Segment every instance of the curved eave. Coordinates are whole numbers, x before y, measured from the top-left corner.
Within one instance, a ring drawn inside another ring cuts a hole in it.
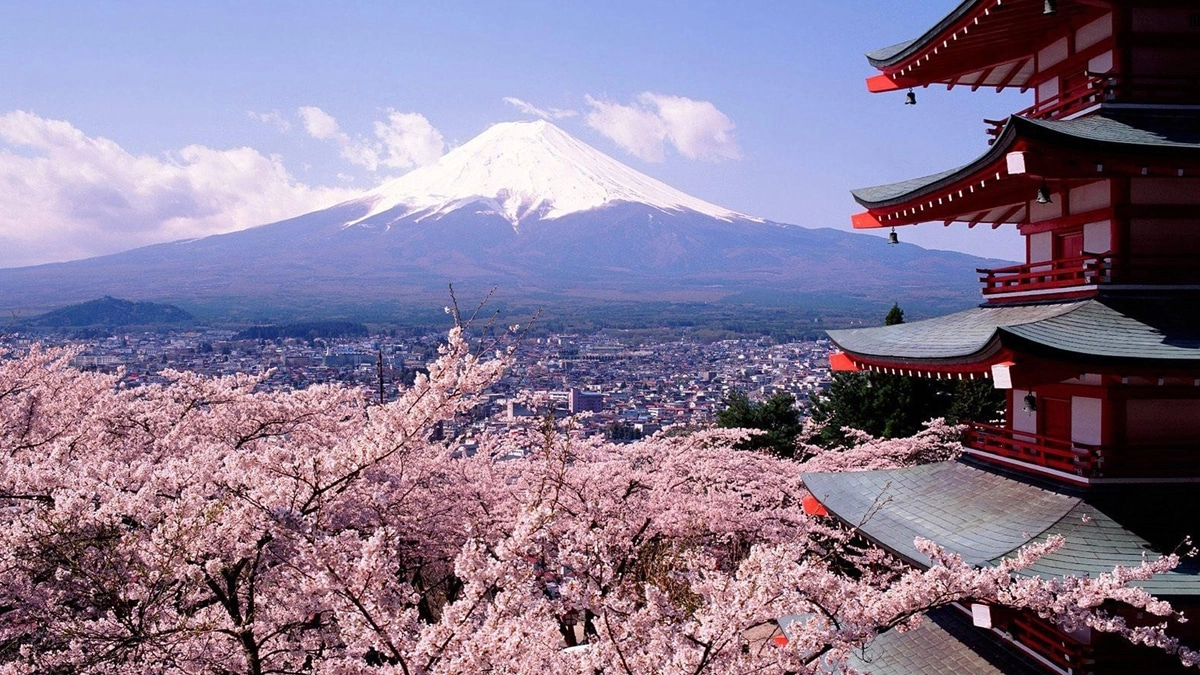
[[[1200,115],[1197,111],[1165,112],[1134,110],[1126,110],[1113,105],[1104,105],[1098,114],[1071,120],[1036,119],[1013,116],[1007,124],[1021,139],[1061,149],[1104,156],[1168,158],[1190,161],[1200,160]]]
[[[1200,325],[1195,320],[1192,308],[1200,304],[1200,292],[1178,292],[1161,297],[1134,295],[1104,297],[1084,302],[1077,310],[1044,321],[1001,327],[998,335],[1004,345],[1024,353],[1055,361],[1064,361],[1144,370],[1165,367],[1190,370],[1200,368]]]
[[[984,306],[922,321],[881,327],[828,331],[830,338],[855,365],[862,369],[933,370],[956,369],[980,372],[1009,358],[1000,339],[1000,327],[1036,323],[1067,314],[1081,307],[1085,302],[1024,306],[998,307]]]
[[[829,331],[830,337],[842,352],[830,361],[835,369],[937,377],[956,373],[988,375],[992,366],[1013,361],[1047,364],[1086,364],[1105,368],[1116,367],[1133,372],[1170,371],[1200,372],[1200,329],[1188,308],[1200,306],[1200,292],[1176,293],[1161,296],[1121,295],[1072,302],[1016,306],[985,306],[923,321],[886,327]]]
[[[852,225],[856,230],[899,226],[940,220],[947,223],[957,221],[968,222],[971,226],[982,221],[997,225],[1004,222],[1020,222],[1029,215],[1024,207],[1026,199],[1020,199],[1018,208],[1006,208],[997,213],[990,213],[1001,199],[996,189],[999,183],[1008,179],[1006,188],[1014,188],[1014,199],[1027,191],[1028,177],[1013,179],[1008,174],[1006,157],[1019,139],[1011,118],[992,147],[975,161],[957,168],[924,177],[850,191],[856,201],[867,208],[868,212],[852,215]]]
[[[1011,116],[989,150],[972,162],[955,169],[895,183],[851,190],[856,201],[869,210],[851,217],[855,229],[890,227],[937,221],[993,224],[1022,223],[1028,218],[1027,202],[1042,179],[1093,180],[1110,175],[1196,175],[1200,168],[1200,116],[1133,113],[1107,109],[1094,116],[1073,120],[1042,120]],[[1010,154],[1036,147],[1037,156],[1020,157],[1020,169],[1010,163]]]
[[[963,380],[990,379],[994,364],[1012,363],[1013,354],[1010,350],[1004,349],[998,341],[992,341],[985,350],[957,359],[916,359],[899,357],[893,358],[869,356],[847,352],[840,352],[836,355],[842,360],[842,367],[836,366],[832,368],[835,372],[867,372],[933,379]]]
[[[1136,374],[1155,374],[1162,375],[1168,371],[1172,374],[1186,374],[1190,377],[1200,377],[1200,353],[1190,358],[1178,358],[1144,357],[1106,353],[1097,353],[1077,348],[1068,348],[1053,346],[1005,331],[1001,343],[1014,353],[1018,353],[1039,359],[1045,362],[1084,365],[1105,370],[1115,370],[1123,373]]]
[[[872,210],[892,209],[911,205],[915,207],[921,199],[945,193],[960,185],[974,181],[977,176],[990,173],[994,174],[1017,139],[1015,120],[1021,118],[1011,117],[995,142],[985,153],[969,163],[959,167],[926,176],[893,183],[851,190],[851,194],[860,205]]]
[[[867,80],[868,90],[877,92],[938,83],[950,86],[993,87],[1000,89],[1011,87],[1027,88],[1034,73],[1034,58],[1047,36],[1055,34],[1054,26],[1069,26],[1090,20],[1106,10],[1071,0],[1060,0],[1057,14],[1050,16],[1044,15],[1044,0],[965,0],[920,37],[867,53],[868,62],[883,73]]]
[[[913,565],[927,568],[931,561],[913,545],[917,537],[928,539],[961,556],[965,562],[978,566],[995,566],[1027,544],[1056,535],[1066,535],[1064,547],[1040,559],[1023,573],[1049,579],[1073,574],[1094,576],[1112,571],[1115,565],[1138,566],[1145,555],[1162,550],[1135,532],[1144,520],[1155,518],[1153,508],[1102,509],[1079,497],[1048,490],[960,462],[952,461],[886,470],[836,473],[805,473],[802,477],[807,488],[834,517],[857,528],[862,535]],[[1200,575],[1194,564],[1136,584],[1152,592],[1172,596],[1200,596]]]

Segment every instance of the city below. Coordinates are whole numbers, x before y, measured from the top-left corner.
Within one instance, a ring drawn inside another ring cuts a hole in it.
[[[575,414],[571,433],[582,436],[603,435],[618,441],[637,439],[668,427],[698,427],[712,425],[727,393],[736,391],[758,401],[779,393],[792,394],[803,412],[811,395],[829,385],[829,340],[777,343],[765,338],[703,342],[687,340],[634,344],[608,332],[593,335],[561,334],[521,339],[512,366],[468,418],[444,421],[441,432],[471,450],[473,436],[487,430],[501,430],[551,412],[557,417]],[[164,370],[182,370],[212,376],[252,373],[265,374],[259,387],[267,389],[304,388],[314,384],[332,383],[361,388],[365,400],[395,399],[400,389],[436,359],[442,334],[403,339],[382,334],[364,338],[314,338],[240,339],[233,330],[119,333],[94,340],[16,333],[0,336],[0,347],[19,354],[36,342],[79,349],[71,364],[80,369],[113,372],[122,368],[126,384],[133,386],[165,382]]]

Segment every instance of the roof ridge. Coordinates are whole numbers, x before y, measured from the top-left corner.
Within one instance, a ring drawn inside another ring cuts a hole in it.
[[[1001,560],[1012,557],[1013,553],[1035,542],[1062,523],[1076,511],[1081,505],[1090,506],[1082,497],[1063,494],[1063,496],[1075,501],[1062,515],[1035,534],[1029,534],[1025,543],[1011,549],[987,561],[987,565],[996,566]],[[1087,522],[1081,519],[1078,524],[1083,526]],[[1099,509],[1092,508],[1099,513]]]

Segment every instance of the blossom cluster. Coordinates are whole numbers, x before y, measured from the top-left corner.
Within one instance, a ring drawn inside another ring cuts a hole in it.
[[[395,401],[371,407],[355,391],[329,386],[282,392],[259,392],[255,376],[210,378],[174,371],[165,385],[123,388],[118,377],[70,369],[70,351],[38,349],[0,361],[0,673],[367,673],[417,675],[444,673],[618,673],[831,672],[882,629],[910,626],[925,609],[972,599],[1024,608],[1062,622],[1115,632],[1195,658],[1154,625],[1129,626],[1103,609],[1108,599],[1169,619],[1171,607],[1128,585],[1175,564],[1169,557],[1097,579],[1039,580],[1015,572],[1062,543],[1054,540],[1024,551],[1013,562],[980,571],[925,542],[933,567],[908,570],[879,550],[860,551],[837,523],[805,515],[801,464],[733,448],[746,434],[732,429],[666,434],[626,446],[572,437],[550,424],[479,439],[478,452],[465,457],[430,433],[437,423],[466,411],[507,366],[512,352],[479,349],[457,328],[450,333],[439,360]],[[784,648],[756,636],[757,629],[786,614],[805,614]]]

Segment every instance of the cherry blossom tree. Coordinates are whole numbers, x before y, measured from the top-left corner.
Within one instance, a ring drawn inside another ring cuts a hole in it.
[[[944,418],[935,418],[924,423],[923,428],[911,437],[893,439],[877,438],[863,431],[847,427],[839,431],[846,441],[829,447],[812,443],[811,440],[818,430],[811,426],[806,430],[806,436],[799,440],[796,455],[809,458],[803,463],[804,470],[811,472],[827,472],[881,470],[954,459],[962,454],[961,436],[964,426],[948,424]]]
[[[1112,600],[1170,619],[1172,609],[1127,583],[1171,568],[1171,556],[1094,579],[1039,580],[1015,572],[1062,542],[1050,539],[998,567],[979,570],[925,542],[934,565],[925,571],[907,569],[877,550],[856,548],[852,532],[804,513],[800,464],[733,448],[747,432],[726,429],[656,437],[626,446],[579,438],[551,424],[482,437],[473,457],[429,436],[434,424],[468,411],[508,364],[511,351],[482,349],[456,327],[449,335],[438,361],[394,402],[370,407],[358,391],[334,387],[266,393],[253,375],[214,378],[169,371],[167,384],[126,389],[117,376],[75,371],[70,351],[37,348],[0,361],[0,673],[381,673],[719,673],[748,670],[807,673],[843,667],[845,656],[881,630],[910,624],[929,608],[968,599],[1022,607],[1070,625],[1087,625],[1177,652],[1190,664],[1196,655],[1171,641],[1160,626],[1127,626],[1102,603]],[[760,638],[754,630],[787,613],[806,616],[785,648]]]

